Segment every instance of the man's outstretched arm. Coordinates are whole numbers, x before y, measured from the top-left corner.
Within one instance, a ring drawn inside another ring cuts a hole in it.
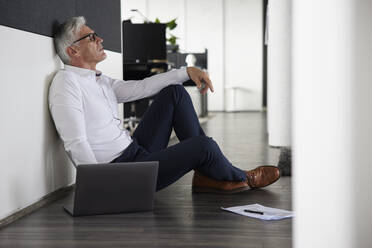
[[[203,94],[210,88],[213,93],[213,86],[208,76],[208,74],[196,68],[191,67],[174,70],[149,77],[142,80],[130,80],[126,81],[120,80],[116,80],[112,79],[112,86],[115,93],[117,99],[119,103],[133,101],[154,95],[167,86],[175,84],[181,84],[187,80],[192,79],[196,84]],[[205,88],[201,89],[203,84],[205,83]]]

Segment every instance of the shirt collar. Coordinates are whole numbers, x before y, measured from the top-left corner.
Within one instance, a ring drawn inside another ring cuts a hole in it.
[[[97,77],[102,75],[102,72],[98,71],[98,70],[96,71],[88,69],[77,67],[69,65],[64,65],[64,69],[68,71],[71,71],[81,76],[92,76]]]

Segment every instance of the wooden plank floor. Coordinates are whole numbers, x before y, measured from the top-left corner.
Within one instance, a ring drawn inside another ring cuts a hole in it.
[[[264,189],[252,190],[232,195],[191,194],[191,172],[174,184],[156,194],[155,208],[152,212],[72,218],[61,209],[64,204],[72,202],[72,192],[65,197],[7,226],[0,230],[0,247],[90,247],[212,247],[271,247],[276,248],[291,247],[292,237],[292,219],[278,221],[262,221],[219,210],[221,206],[226,207],[257,203],[268,206],[292,210],[291,191],[291,178],[282,178],[274,184]],[[218,113],[203,126],[207,134],[215,139],[227,157],[237,166],[244,169],[251,169],[260,164],[276,164],[279,156],[279,149],[268,148],[266,134],[266,118],[264,113]]]

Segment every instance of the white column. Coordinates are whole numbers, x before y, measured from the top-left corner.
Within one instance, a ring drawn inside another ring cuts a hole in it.
[[[291,69],[291,0],[270,0],[268,8],[269,13],[268,18],[268,57],[267,61],[268,89],[267,100],[268,98],[268,124],[269,144],[272,146],[290,146],[291,142],[291,137],[290,133],[291,127]]]
[[[296,215],[294,222],[294,247],[300,248],[329,247],[372,247],[372,188],[371,184],[372,168],[371,156],[372,152],[372,115],[370,106],[372,106],[372,36],[372,5],[371,1],[338,0],[318,1],[294,0],[293,5],[293,107],[294,192],[294,207]]]

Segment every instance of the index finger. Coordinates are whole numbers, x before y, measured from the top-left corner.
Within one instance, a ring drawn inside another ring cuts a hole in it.
[[[214,92],[213,84],[212,84],[211,80],[210,80],[208,75],[206,73],[204,77],[203,78],[203,79],[207,84],[212,92]]]

